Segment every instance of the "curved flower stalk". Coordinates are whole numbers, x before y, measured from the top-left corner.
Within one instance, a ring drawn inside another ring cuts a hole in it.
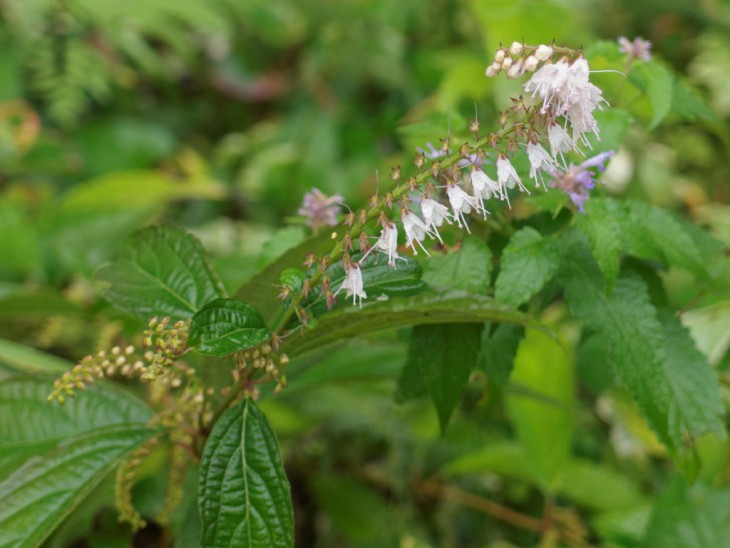
[[[510,208],[510,194],[530,193],[512,162],[515,156],[524,154],[529,165],[529,176],[537,186],[559,188],[566,192],[579,211],[583,211],[583,207],[595,180],[591,168],[602,167],[613,153],[603,153],[578,165],[567,164],[566,153],[576,152],[584,156],[583,148],[590,148],[589,133],[600,139],[600,131],[593,113],[607,105],[600,89],[591,83],[589,65],[581,52],[554,45],[531,46],[515,42],[508,47],[499,49],[485,73],[490,78],[504,72],[509,80],[531,73],[524,87],[526,97],[513,98],[513,107],[499,116],[499,128],[485,137],[479,137],[480,123],[475,119],[468,125],[474,139],[454,151],[447,137],[438,149],[428,142],[428,152],[419,148],[413,161],[418,173],[402,182],[400,165],[392,169],[391,179],[396,186],[383,196],[371,196],[369,208],[345,215],[346,233],[327,257],[307,259],[307,267],[319,264],[305,284],[306,290],[291,298],[275,329],[276,336],[284,335],[293,316],[306,319],[307,314],[303,307],[306,297],[319,283],[325,282],[328,308],[333,306],[337,295],[343,291],[359,306],[367,298],[362,281],[362,267],[366,261],[377,261],[380,254],[387,256],[387,264],[395,269],[398,258],[399,223],[405,235],[405,245],[417,253],[416,243],[428,255],[427,240],[443,244],[439,230],[445,222],[469,231],[470,218],[474,212],[484,220],[488,218],[487,200],[504,201]],[[334,293],[330,292],[327,268],[340,259],[347,276]],[[381,229],[376,235],[368,236],[374,220]],[[354,263],[350,254],[359,252],[363,258]],[[399,202],[397,218],[391,219],[391,212]]]

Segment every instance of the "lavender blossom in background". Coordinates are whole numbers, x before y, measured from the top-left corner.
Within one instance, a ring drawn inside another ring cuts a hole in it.
[[[427,142],[427,146],[429,150],[427,151],[423,150],[421,147],[417,147],[416,150],[421,153],[427,158],[433,160],[437,158],[447,156],[447,151],[440,149],[436,149],[431,142]]]
[[[584,205],[589,197],[589,190],[595,187],[597,180],[597,174],[592,171],[591,168],[597,168],[598,172],[604,172],[606,169],[605,163],[614,155],[614,151],[610,151],[604,152],[586,160],[577,166],[572,164],[568,167],[566,171],[551,170],[550,173],[554,179],[551,186],[565,191],[581,213],[584,213]]]
[[[636,37],[632,42],[625,37],[620,37],[618,40],[621,52],[629,56],[630,59],[641,59],[648,62],[651,58],[651,51],[652,44],[650,41],[642,39],[641,37]]]
[[[324,226],[333,226],[338,224],[337,216],[340,212],[340,207],[339,203],[343,202],[344,198],[338,194],[328,197],[317,188],[313,188],[310,192],[306,193],[301,207],[299,209],[297,213],[307,218],[307,224],[315,231]]]

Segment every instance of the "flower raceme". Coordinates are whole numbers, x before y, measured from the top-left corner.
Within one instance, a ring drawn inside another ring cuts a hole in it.
[[[383,198],[373,197],[370,210],[350,214],[345,223],[352,227],[342,245],[331,254],[329,259],[343,258],[346,276],[334,295],[343,291],[358,305],[366,298],[362,277],[362,264],[374,252],[385,255],[389,266],[397,268],[399,223],[405,235],[405,245],[417,254],[417,246],[428,255],[427,239],[443,244],[439,230],[445,222],[469,231],[470,216],[474,212],[486,220],[489,213],[485,203],[489,200],[504,201],[510,207],[510,193],[530,193],[511,159],[523,154],[536,187],[562,189],[581,213],[596,181],[594,169],[601,171],[614,152],[604,152],[577,165],[566,160],[566,155],[576,153],[585,156],[583,148],[591,148],[590,135],[600,141],[600,132],[594,113],[608,105],[600,89],[590,82],[590,67],[582,53],[553,45],[530,46],[516,42],[497,51],[485,74],[490,77],[504,72],[509,80],[531,73],[524,87],[525,97],[513,99],[514,106],[499,116],[500,129],[479,140],[479,122],[473,120],[468,127],[475,137],[473,144],[466,143],[457,151],[452,150],[447,137],[438,150],[429,143],[428,152],[419,149],[414,162],[419,174],[400,184],[400,167],[394,168],[392,178],[398,185]],[[331,207],[336,201],[314,193],[302,211],[315,210],[320,224],[329,224]],[[365,231],[370,220],[379,218],[380,231],[372,248]],[[349,255],[354,241],[359,241],[362,258],[354,263]],[[400,216],[392,221],[387,213],[399,199]]]

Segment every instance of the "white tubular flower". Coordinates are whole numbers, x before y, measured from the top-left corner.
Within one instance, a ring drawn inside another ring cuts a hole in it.
[[[415,247],[415,243],[418,243],[425,253],[430,256],[428,250],[424,247],[422,243],[429,231],[425,223],[413,212],[403,210],[401,218],[406,236],[406,246],[411,247],[416,256],[418,253]]]
[[[395,266],[395,260],[400,258],[397,252],[397,237],[398,233],[396,225],[393,223],[388,223],[382,230],[380,236],[372,249],[376,249],[388,255],[388,266]]]
[[[469,214],[473,208],[476,208],[476,204],[472,201],[472,197],[468,194],[457,184],[449,184],[446,189],[447,196],[453,211],[452,216],[460,228],[465,227],[468,233],[470,231],[464,214]]]
[[[537,95],[542,99],[543,103],[540,112],[544,114],[556,102],[555,108],[559,115],[562,108],[562,98],[563,92],[567,87],[570,67],[565,59],[561,59],[558,63],[549,63],[544,65],[536,71],[524,87],[525,91],[532,94],[533,99]]]
[[[442,225],[445,219],[449,222],[447,218],[448,213],[448,209],[443,205],[430,198],[423,198],[420,204],[423,217],[429,233],[433,233],[438,240],[443,243],[437,228]]]
[[[471,182],[473,190],[473,200],[477,206],[477,211],[481,210],[485,219],[488,212],[484,205],[483,200],[489,198],[493,195],[499,194],[498,198],[503,199],[502,190],[498,182],[491,179],[481,169],[475,168],[471,170]]]
[[[554,160],[546,150],[538,143],[527,143],[526,151],[530,164],[530,178],[534,179],[537,187],[541,182],[544,188],[546,186],[542,177],[541,171],[554,169],[557,167]]]
[[[552,155],[556,160],[559,155],[564,165],[565,165],[565,161],[563,153],[568,152],[574,148],[574,144],[571,138],[562,126],[557,123],[552,123],[548,129],[548,139],[550,146]]]
[[[523,60],[519,59],[511,65],[506,75],[508,79],[515,79],[522,75],[524,71],[524,65]]]
[[[496,163],[498,181],[501,187],[509,189],[513,188],[517,185],[519,189],[529,194],[529,191],[525,188],[510,161],[503,153],[500,153]],[[504,193],[506,197],[506,189]]]
[[[362,306],[362,301],[368,297],[364,290],[362,272],[358,263],[351,263],[346,268],[346,274],[345,279],[341,286],[334,294],[335,296],[341,292],[344,288],[346,291],[346,297],[353,296],[353,305],[358,304],[357,300],[359,297],[359,305]]]

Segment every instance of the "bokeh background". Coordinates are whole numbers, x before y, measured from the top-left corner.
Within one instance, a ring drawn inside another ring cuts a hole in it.
[[[730,2],[718,0],[460,0],[0,0],[0,365],[24,367],[13,342],[73,361],[140,328],[104,302],[92,275],[135,229],[156,222],[187,227],[203,241],[230,292],[307,231],[296,213],[305,192],[315,186],[328,194],[340,193],[354,210],[376,189],[376,169],[387,175],[392,164],[410,165],[415,147],[438,143],[450,126],[463,128],[476,110],[486,132],[520,83],[483,76],[495,48],[516,40],[594,48],[623,36],[649,39],[656,59],[706,100],[692,121],[671,115],[659,129],[646,130],[652,112],[645,96],[623,89],[623,75],[595,74],[595,81],[648,123],[632,123],[606,177],[610,191],[618,195],[639,197],[687,216],[730,246]],[[510,451],[511,430],[499,403],[483,406],[480,379],[470,384],[459,417],[443,438],[427,401],[394,404],[392,390],[407,350],[398,334],[372,343],[365,355],[345,345],[330,351],[279,399],[263,404],[282,443],[294,495],[298,546],[528,546],[540,541],[537,534],[463,497],[473,492],[529,515],[540,515],[543,500]],[[575,470],[575,482],[561,493],[567,508],[558,518],[575,527],[577,539],[614,546],[639,546],[655,503],[673,488],[671,465],[627,399],[603,394],[606,381],[578,360],[577,374],[581,382],[575,450],[602,463],[600,470]],[[83,546],[166,545],[170,536],[195,539],[194,509],[182,512],[169,533],[154,527],[136,536],[115,521],[112,496],[102,490],[97,502],[76,517],[76,527],[56,535],[49,544]],[[726,446],[707,449],[716,458],[704,477],[709,488],[695,496],[709,506],[730,508]],[[710,304],[680,271],[665,278],[674,306]],[[162,487],[153,463],[136,492],[141,508],[154,505]],[[459,488],[449,493],[425,480],[413,487],[408,478],[429,478],[437,473]],[[725,546],[716,518],[709,518],[709,546]],[[716,364],[726,369],[727,334]],[[486,456],[469,450],[492,444],[498,449]]]

